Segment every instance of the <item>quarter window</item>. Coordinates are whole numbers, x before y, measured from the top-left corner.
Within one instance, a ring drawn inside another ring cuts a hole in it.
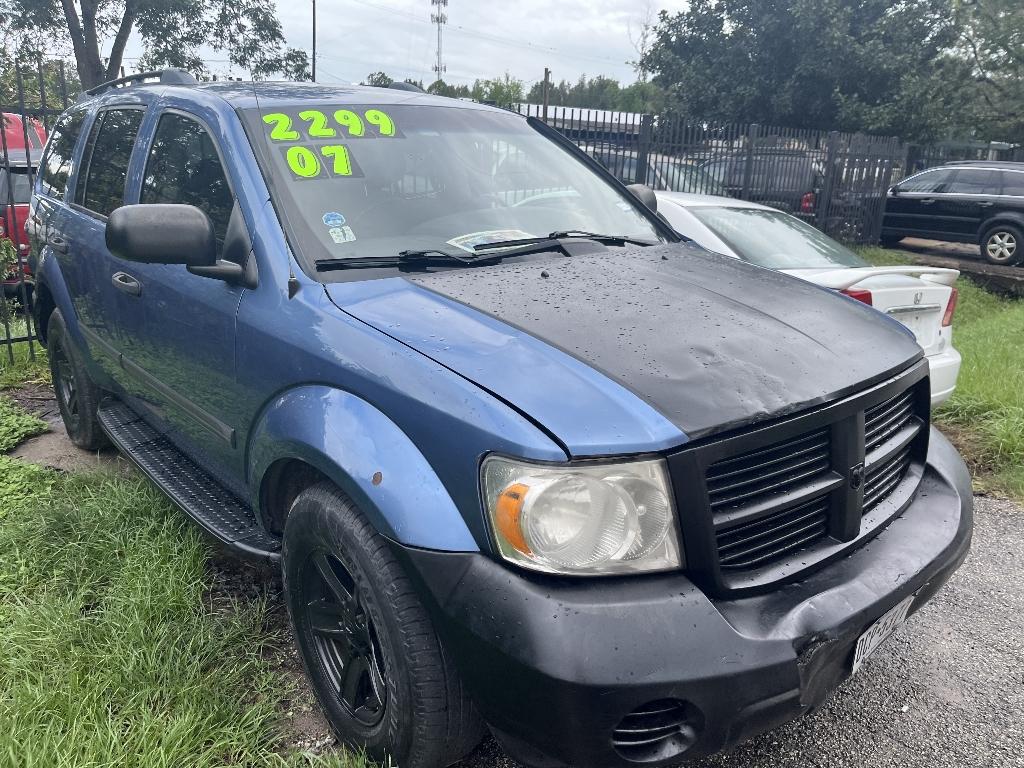
[[[41,163],[40,174],[43,193],[52,197],[63,198],[66,192],[68,179],[72,168],[73,152],[85,118],[85,111],[80,111],[63,116],[54,127],[46,153]]]
[[[210,218],[217,238],[218,248],[222,247],[234,203],[234,198],[215,145],[207,130],[196,121],[177,113],[166,113],[161,117],[146,166],[140,203],[172,203],[193,205],[204,211]]]
[[[79,182],[75,200],[78,205],[106,217],[116,208],[122,206],[128,168],[135,140],[145,112],[139,109],[113,109],[100,113],[90,133],[86,154],[88,158],[84,182]]]
[[[998,171],[981,169],[963,169],[957,171],[955,176],[945,191],[950,193],[967,194],[998,194],[1000,181]]]
[[[1003,183],[1002,194],[1007,195],[1020,196],[1024,196],[1024,172],[1012,171],[1004,171],[1002,174]]]

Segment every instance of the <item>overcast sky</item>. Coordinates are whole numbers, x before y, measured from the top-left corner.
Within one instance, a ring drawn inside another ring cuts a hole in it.
[[[474,79],[499,76],[507,71],[529,84],[542,78],[545,65],[552,69],[554,79],[576,79],[580,74],[612,76],[628,83],[636,79],[633,70],[626,62],[637,57],[629,36],[637,37],[645,14],[645,0],[449,0],[444,37],[445,80],[454,84],[471,83]],[[399,80],[408,77],[429,83],[435,79],[432,69],[436,55],[436,27],[430,23],[431,0],[318,0],[318,81],[358,82],[374,71],[384,71]],[[311,50],[311,0],[276,0],[288,45]],[[650,6],[655,16],[658,10],[683,10],[688,0],[652,0]],[[229,72],[227,63],[210,61],[210,72],[246,76],[242,71]],[[125,55],[137,56],[140,48],[135,40]]]

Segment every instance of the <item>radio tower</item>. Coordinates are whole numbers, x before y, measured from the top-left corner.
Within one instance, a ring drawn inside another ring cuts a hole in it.
[[[431,22],[437,25],[437,61],[433,68],[439,81],[443,79],[443,74],[446,70],[443,60],[442,50],[443,50],[442,40],[443,32],[443,26],[447,23],[448,19],[444,9],[448,6],[448,0],[431,0],[431,6],[437,8],[436,12],[432,12],[431,17]]]

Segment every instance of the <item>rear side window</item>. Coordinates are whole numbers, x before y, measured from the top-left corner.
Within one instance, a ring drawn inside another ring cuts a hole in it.
[[[994,170],[974,169],[963,169],[957,171],[954,177],[945,191],[950,193],[969,194],[998,194],[1000,185],[999,172]]]
[[[63,199],[66,192],[68,179],[72,168],[73,154],[85,117],[84,110],[63,116],[55,124],[46,153],[41,163],[40,172],[42,190],[45,195]]]
[[[1007,195],[1020,196],[1024,196],[1024,172],[1010,171],[1002,171],[1002,177],[1003,181],[1002,194]]]
[[[146,165],[140,203],[173,203],[193,205],[204,211],[212,220],[219,248],[223,244],[233,205],[234,199],[215,145],[207,130],[196,121],[176,113],[166,113],[161,117]]]
[[[134,143],[145,112],[140,109],[113,109],[102,112],[94,123],[85,152],[87,158],[84,179],[80,178],[76,192],[75,203],[102,216],[107,216],[116,208],[122,206],[128,168]]]
[[[899,184],[900,192],[932,193],[945,192],[948,183],[954,171],[947,169],[939,169],[919,174]]]

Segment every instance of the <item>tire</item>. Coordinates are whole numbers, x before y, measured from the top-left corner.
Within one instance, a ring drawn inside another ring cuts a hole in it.
[[[71,440],[76,446],[88,450],[97,450],[109,444],[97,418],[98,406],[104,394],[94,383],[85,368],[80,352],[76,349],[68,331],[60,310],[54,310],[49,319],[47,327],[47,345],[51,375],[56,398],[65,427]]]
[[[988,228],[982,236],[980,240],[981,253],[989,263],[997,265],[1012,265],[1019,264],[1024,256],[1024,232],[1016,225],[1005,223],[1000,223]]]
[[[303,662],[318,700],[339,737],[378,762],[389,760],[402,768],[436,768],[453,763],[470,751],[482,738],[484,728],[450,660],[445,655],[429,617],[409,579],[388,545],[345,494],[325,481],[302,492],[292,506],[284,532],[282,562],[285,599]]]

